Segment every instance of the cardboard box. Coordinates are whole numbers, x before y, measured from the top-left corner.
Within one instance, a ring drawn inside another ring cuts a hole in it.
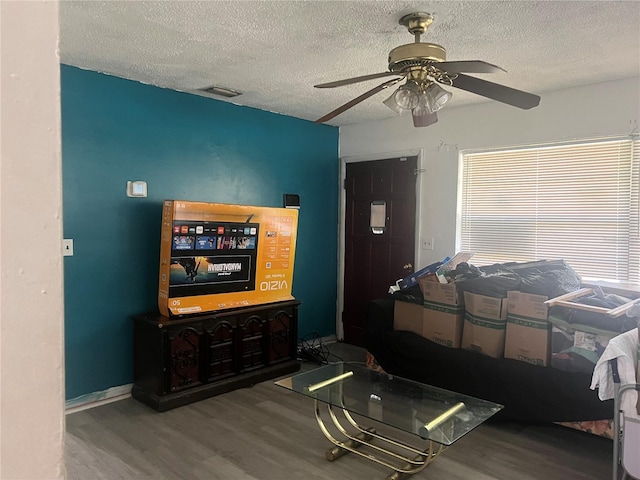
[[[419,278],[420,286],[423,294],[424,302],[424,324],[422,336],[438,344],[453,348],[460,348],[462,333],[464,322],[464,300],[455,283],[441,284],[434,275]]]
[[[616,331],[609,331],[587,325],[569,323],[564,318],[551,313],[548,318],[551,325],[551,366],[557,369],[570,372],[579,372],[592,373],[597,362],[611,339],[620,333]]]
[[[528,294],[516,291],[509,291],[507,299],[507,320],[505,342],[505,358],[510,358],[541,366],[548,366],[550,361],[550,325],[548,321],[548,307],[544,302],[549,298],[541,295]]]
[[[445,284],[439,283],[434,275],[419,278],[419,283],[423,296],[425,302],[434,302],[452,306],[464,305],[464,299],[457,288],[456,283],[449,283]]]
[[[175,200],[163,201],[158,288],[158,309],[163,316],[193,314],[293,300],[292,291],[298,220],[298,210],[294,209]]]
[[[464,322],[464,305],[448,305],[441,303],[425,301],[423,311],[424,318],[422,336],[435,343],[452,348],[460,348]]]
[[[496,358],[502,358],[504,353],[507,311],[507,299],[486,296],[464,292],[465,313],[461,348],[472,350]]]
[[[394,303],[394,330],[406,330],[421,335],[423,334],[423,305],[407,302],[400,301],[396,300]]]

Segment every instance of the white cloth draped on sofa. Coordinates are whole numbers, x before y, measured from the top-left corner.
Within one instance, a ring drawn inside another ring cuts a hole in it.
[[[612,376],[611,367],[609,361],[615,358],[617,362],[621,385],[632,383],[637,383],[636,377],[638,342],[638,330],[637,328],[621,334],[611,339],[595,367],[592,378],[591,389],[597,389],[600,400],[614,399],[615,393],[615,387]],[[640,415],[636,408],[638,401],[638,391],[631,391],[623,396],[621,407],[625,414],[632,418],[640,419]]]

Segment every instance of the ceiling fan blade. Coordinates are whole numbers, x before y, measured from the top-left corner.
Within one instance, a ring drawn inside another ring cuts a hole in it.
[[[539,105],[540,97],[536,95],[491,82],[462,74],[458,74],[452,83],[454,87],[480,95],[510,105],[523,109],[529,109]]]
[[[448,73],[489,73],[506,72],[506,70],[498,66],[479,60],[472,60],[468,61],[447,61],[435,63],[433,64],[440,69]]]
[[[318,88],[332,88],[370,80],[392,75],[396,76],[400,76],[404,77],[406,74],[392,72],[388,71],[389,72],[384,72],[345,79],[337,81],[316,85],[313,87]]]
[[[366,92],[343,105],[331,112],[325,115],[319,119],[314,122],[317,123],[323,123],[331,119],[340,114],[359,103],[379,92],[389,87],[394,85],[403,79],[401,78],[390,80]]]
[[[438,120],[437,112],[432,112],[434,113],[424,115],[420,115],[412,114],[414,127],[425,127],[433,124],[437,122]]]

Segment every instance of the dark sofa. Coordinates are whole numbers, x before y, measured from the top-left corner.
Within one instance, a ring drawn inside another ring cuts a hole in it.
[[[580,422],[613,418],[613,401],[599,401],[597,392],[590,389],[591,373],[562,371],[554,368],[537,366],[510,359],[497,359],[470,351],[445,347],[434,343],[412,332],[393,330],[394,295],[369,302],[364,346],[387,373],[411,379],[442,388],[502,404],[505,408],[497,416],[506,420],[535,423],[544,422]]]

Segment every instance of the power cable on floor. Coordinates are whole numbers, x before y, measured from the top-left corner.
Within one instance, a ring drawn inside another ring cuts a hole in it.
[[[327,364],[330,353],[328,349],[318,334],[314,332],[301,337],[298,343],[298,347],[297,356],[299,360],[312,362],[320,365]]]

